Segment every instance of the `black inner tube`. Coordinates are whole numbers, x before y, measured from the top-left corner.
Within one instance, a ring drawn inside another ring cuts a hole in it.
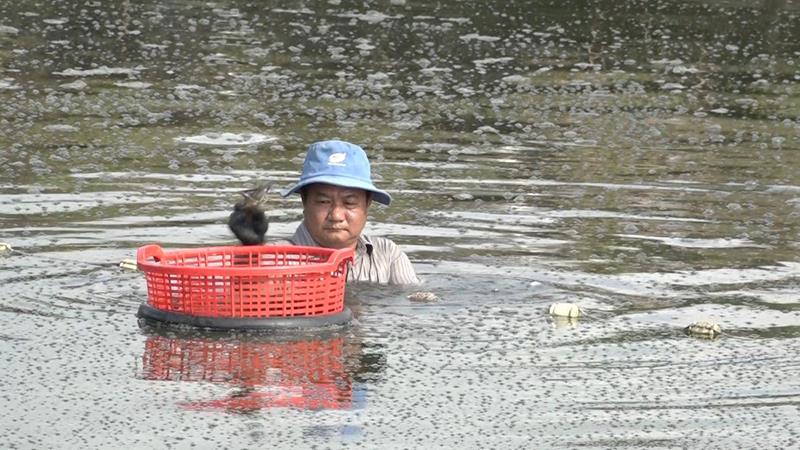
[[[154,321],[169,325],[188,326],[213,330],[279,330],[302,329],[315,329],[343,325],[349,322],[352,317],[352,313],[348,307],[344,307],[342,312],[334,314],[311,316],[256,318],[236,318],[196,316],[159,310],[143,303],[139,308],[137,316],[148,322]]]

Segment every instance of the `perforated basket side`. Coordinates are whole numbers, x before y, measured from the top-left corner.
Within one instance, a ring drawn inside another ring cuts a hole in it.
[[[252,318],[313,316],[340,313],[344,308],[344,294],[348,264],[352,259],[352,250],[344,252],[318,248],[263,246],[254,251],[246,247],[225,247],[157,254],[158,264],[140,264],[147,278],[149,304],[158,310],[207,317]]]

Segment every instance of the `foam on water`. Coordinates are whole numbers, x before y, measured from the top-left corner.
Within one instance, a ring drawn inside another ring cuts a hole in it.
[[[132,76],[137,75],[146,68],[141,66],[133,67],[135,68],[115,67],[111,67],[101,66],[101,67],[89,69],[78,69],[72,68],[61,71],[52,72],[54,75],[74,77],[110,76],[115,75],[130,75]]]
[[[661,242],[670,246],[686,248],[707,248],[711,249],[716,248],[753,247],[766,248],[769,246],[757,244],[749,240],[745,239],[715,238],[704,239],[700,238],[674,238],[668,237],[650,236],[623,234],[619,234],[615,236],[631,239],[641,239]],[[669,218],[664,219],[669,221]]]
[[[237,146],[255,145],[270,142],[276,141],[278,137],[255,133],[240,133],[223,132],[221,133],[210,133],[199,135],[178,137],[174,138],[177,142],[186,143],[208,145]]]

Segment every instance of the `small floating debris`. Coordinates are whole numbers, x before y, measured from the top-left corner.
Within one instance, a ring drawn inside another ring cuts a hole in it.
[[[13,81],[12,79],[3,79],[1,80],[0,81],[0,90],[16,90],[20,89],[20,86],[16,85]]]
[[[702,321],[694,322],[685,328],[686,333],[691,336],[706,338],[711,339],[718,337],[721,333],[721,328],[719,324],[709,320],[700,320]]]
[[[0,242],[0,254],[13,251],[13,249],[10,244],[4,242]]]
[[[753,107],[758,105],[758,101],[752,98],[740,98],[735,100],[735,103],[740,106],[746,108]]]
[[[181,137],[175,138],[176,142],[211,145],[228,145],[232,146],[239,145],[252,145],[270,142],[277,140],[276,136],[271,136],[255,133],[245,133],[241,134],[225,132],[223,133],[210,133],[201,135]]]
[[[129,81],[127,82],[118,82],[114,83],[115,86],[120,87],[132,89],[145,89],[149,88],[153,85],[150,83],[138,81]]]
[[[388,125],[393,128],[401,130],[412,130],[420,128],[423,125],[421,121],[409,120],[411,121],[398,121],[389,123]]]
[[[58,72],[53,72],[53,75],[82,77],[95,76],[131,75],[137,75],[145,67],[139,66],[132,68],[110,67],[104,66],[91,69],[68,69]]]
[[[671,67],[671,71],[672,73],[681,75],[689,73],[689,74],[693,74],[701,72],[700,71],[700,70],[693,67],[687,67],[682,65],[679,65]]]
[[[510,75],[502,78],[501,80],[506,83],[513,84],[521,84],[527,82],[527,78],[521,75]]]
[[[86,89],[88,86],[88,84],[80,79],[73,82],[59,85],[62,89],[70,90],[79,91]]]
[[[64,133],[70,133],[77,132],[78,128],[74,126],[66,124],[50,124],[52,125],[47,125],[43,127],[44,130],[49,132]]]
[[[488,133],[495,134],[499,134],[498,130],[490,126],[482,126],[473,131],[473,133],[478,134],[483,134]]]
[[[399,16],[389,16],[377,11],[368,11],[367,13],[361,14],[348,13],[342,14],[337,14],[338,17],[348,18],[352,18],[360,20],[372,24],[376,24],[381,22],[387,19],[394,19]]]
[[[475,41],[492,42],[498,41],[502,38],[494,36],[488,36],[480,35],[476,33],[469,33],[471,34],[466,34],[459,37],[461,40],[468,41],[477,40]]]
[[[663,90],[667,90],[674,91],[686,89],[687,88],[683,85],[679,83],[666,83],[661,86],[662,91]]]
[[[458,193],[451,196],[451,199],[457,201],[471,201],[475,199],[474,195],[467,193]]]
[[[504,64],[513,61],[514,58],[508,57],[501,57],[499,58],[489,58],[473,60],[473,63],[477,66],[482,66],[496,64]]]
[[[418,291],[420,292],[415,292],[411,294],[407,297],[410,301],[414,302],[425,303],[431,303],[436,302],[440,300],[439,296],[432,292],[424,291]]]
[[[10,26],[4,25],[0,25],[0,34],[11,34],[15,35],[19,33],[19,29]]]
[[[69,19],[61,17],[59,18],[46,19],[42,20],[43,23],[51,25],[62,25],[68,23]]]
[[[552,303],[549,308],[549,314],[553,316],[574,318],[582,316],[582,312],[578,305],[570,303]]]
[[[132,259],[125,259],[120,262],[119,267],[120,267],[125,270],[134,271],[138,271],[138,266],[136,261]]]
[[[578,63],[574,64],[574,67],[581,70],[593,70],[598,71],[602,69],[602,65],[600,64],[596,64],[581,62],[582,63]]]
[[[177,91],[203,91],[204,89],[202,86],[193,84],[189,85],[190,84],[180,84],[173,87]]]

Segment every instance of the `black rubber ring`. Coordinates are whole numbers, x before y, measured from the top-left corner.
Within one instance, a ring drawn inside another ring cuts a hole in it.
[[[259,318],[227,318],[194,316],[178,313],[159,310],[145,304],[141,304],[138,311],[137,316],[147,320],[151,320],[167,324],[183,326],[188,325],[192,327],[214,330],[277,330],[300,329],[312,329],[343,325],[349,322],[352,317],[352,313],[348,307],[344,307],[342,312],[334,314],[311,316]]]

